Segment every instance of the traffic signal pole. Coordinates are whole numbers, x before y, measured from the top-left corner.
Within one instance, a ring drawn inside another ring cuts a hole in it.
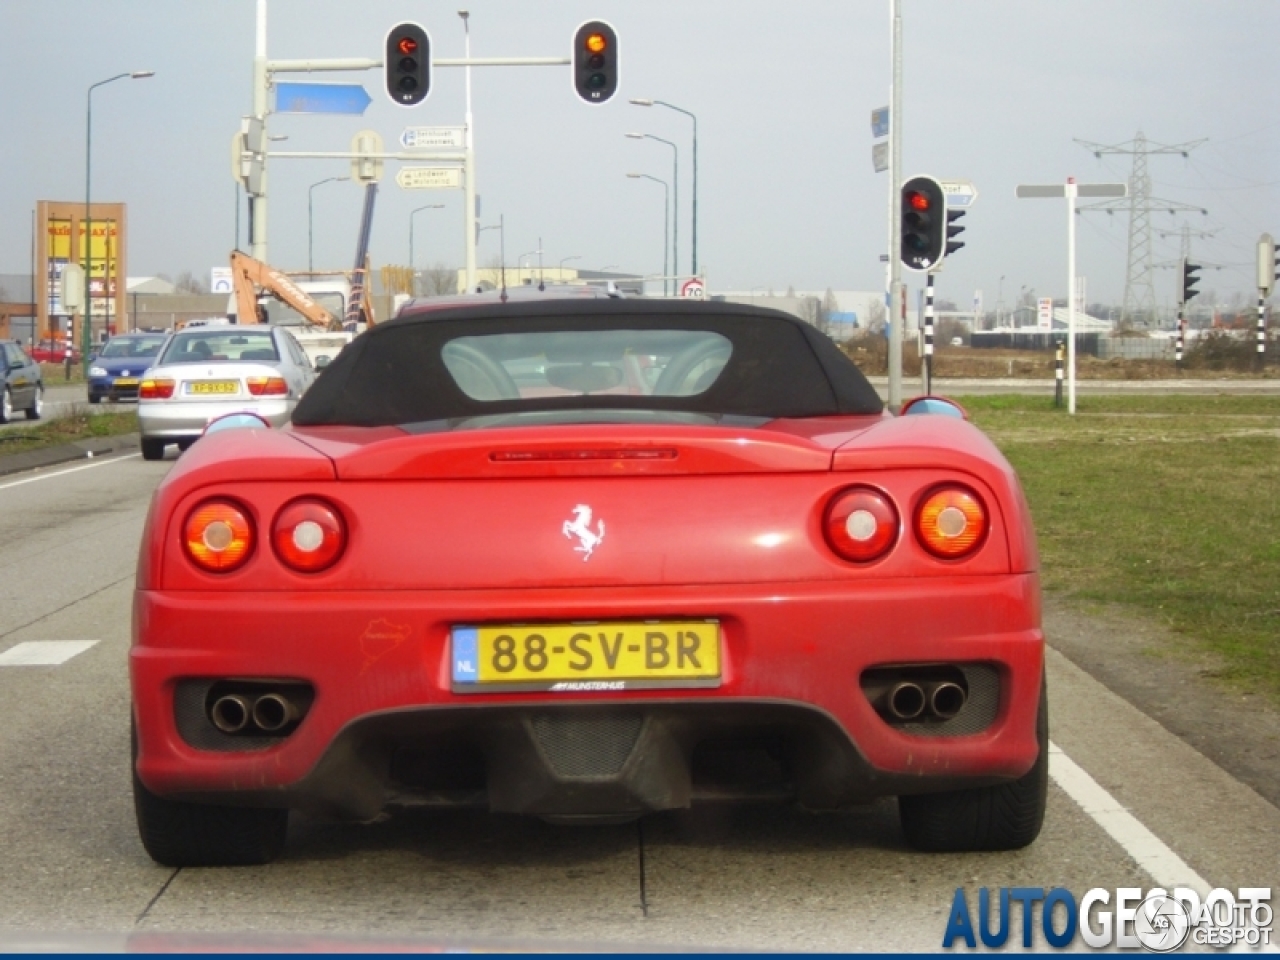
[[[889,258],[890,267],[888,317],[888,403],[890,410],[896,414],[902,405],[902,342],[905,319],[905,299],[902,280],[901,248],[902,228],[901,210],[902,150],[902,31],[900,5],[901,0],[890,0],[891,14],[892,82],[890,103],[889,196],[890,217]]]
[[[263,143],[265,147],[265,126],[268,108],[267,29],[267,0],[257,0],[255,53],[253,68],[253,92],[252,115],[263,124]],[[250,194],[250,214],[249,219],[251,256],[263,263],[267,262],[267,156],[264,148],[261,157],[261,174],[259,194]]]

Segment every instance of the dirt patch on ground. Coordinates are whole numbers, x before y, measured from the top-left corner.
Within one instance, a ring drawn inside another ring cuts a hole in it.
[[[1048,643],[1083,669],[1275,805],[1280,807],[1280,710],[1263,696],[1229,690],[1215,679],[1222,666],[1213,656],[1193,649],[1187,641],[1160,625],[1117,608],[1082,608],[1058,596],[1045,595],[1044,624]]]

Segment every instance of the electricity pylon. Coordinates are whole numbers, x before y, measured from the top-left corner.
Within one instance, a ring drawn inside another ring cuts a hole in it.
[[[1150,325],[1156,317],[1156,300],[1153,271],[1151,212],[1198,212],[1207,216],[1207,210],[1197,206],[1152,197],[1147,158],[1152,154],[1178,154],[1187,158],[1190,150],[1203,143],[1204,139],[1173,145],[1150,143],[1140,130],[1132,141],[1114,145],[1107,145],[1076,139],[1077,143],[1090,150],[1100,159],[1104,154],[1128,154],[1134,157],[1127,198],[1105,201],[1078,207],[1079,211],[1104,210],[1110,214],[1127,207],[1129,214],[1128,250],[1124,299],[1120,323],[1121,327],[1132,326],[1140,316],[1146,325]]]

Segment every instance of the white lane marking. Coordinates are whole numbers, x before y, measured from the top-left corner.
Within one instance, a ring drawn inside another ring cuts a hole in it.
[[[1203,899],[1213,888],[1170,848],[1154,834],[1055,744],[1049,743],[1050,774],[1053,780],[1139,864],[1160,886],[1170,890],[1179,886],[1194,888]]]
[[[1,490],[41,480],[50,479],[84,470],[116,463],[129,459],[139,457],[141,453],[134,453],[108,459],[104,459],[97,462],[74,467],[51,473],[43,473],[20,480],[14,481],[0,485]]]
[[[98,641],[28,641],[22,642],[0,654],[0,666],[36,666],[59,665],[94,646]]]

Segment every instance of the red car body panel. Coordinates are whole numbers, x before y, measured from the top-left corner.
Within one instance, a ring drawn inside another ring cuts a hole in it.
[[[1024,498],[1008,464],[976,427],[947,417],[848,416],[773,421],[754,428],[585,425],[412,434],[396,427],[229,431],[200,440],[176,465],[155,494],[139,563],[130,667],[139,730],[137,774],[156,794],[197,798],[278,795],[293,805],[337,740],[367,718],[409,712],[599,704],[647,706],[759,704],[790,705],[831,721],[869,766],[866,795],[1022,776],[1039,756],[1035,724],[1044,670],[1036,550]],[[722,678],[715,688],[592,692],[454,692],[450,671],[450,628],[455,624],[563,622],[716,618],[722,629]],[[287,739],[266,749],[210,751],[191,746],[175,723],[175,690],[186,678],[281,677],[313,685],[316,697],[305,719]],[[906,732],[887,724],[858,685],[868,667],[939,662],[988,664],[999,676],[999,708],[979,733],[945,737]],[[287,502],[305,494],[336,504],[348,525],[349,543],[339,562],[322,573],[298,574],[279,562],[268,541],[272,520]],[[834,495],[853,483],[874,487],[895,503],[901,524],[896,544],[880,561],[858,565],[836,557],[823,536],[823,512]],[[192,507],[211,496],[231,497],[249,513],[258,533],[253,555],[238,571],[213,575],[196,568],[182,549],[182,527]],[[929,491],[946,481],[966,485],[986,506],[990,527],[975,554],[958,561],[939,560],[922,548],[912,529],[915,508]],[[607,536],[586,562],[561,529],[580,502],[608,522]],[[352,814],[377,812],[352,801]]]

